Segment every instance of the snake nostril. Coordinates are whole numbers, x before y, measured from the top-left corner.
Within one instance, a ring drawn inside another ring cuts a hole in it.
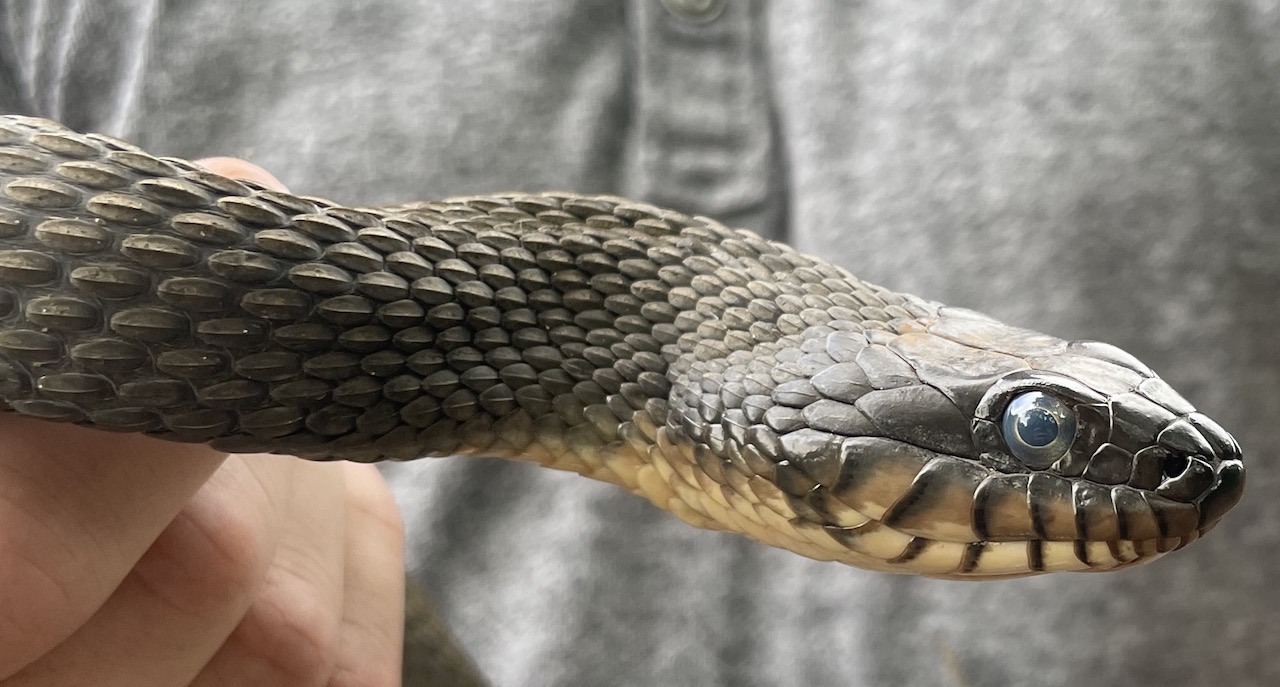
[[[1166,458],[1163,464],[1163,473],[1166,479],[1172,479],[1178,477],[1187,469],[1189,462],[1188,457],[1184,455],[1172,454]]]

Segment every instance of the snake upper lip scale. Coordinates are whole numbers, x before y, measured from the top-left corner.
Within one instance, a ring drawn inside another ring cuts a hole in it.
[[[377,209],[348,208],[210,174],[181,159],[156,157],[111,137],[79,134],[45,119],[0,116],[0,400],[16,413],[239,450],[367,461],[469,453],[526,459],[619,484],[697,526],[734,531],[809,556],[873,569],[972,579],[1064,570],[1107,570],[1151,560],[1196,540],[1238,501],[1245,482],[1240,450],[1233,438],[1130,355],[1105,343],[1065,341],[860,281],[840,268],[742,230],[619,198],[556,193],[479,196]]]

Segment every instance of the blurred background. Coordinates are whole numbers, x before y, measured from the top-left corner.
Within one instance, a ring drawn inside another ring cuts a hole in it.
[[[803,559],[731,536],[697,531],[616,488],[526,465],[474,459],[433,460],[387,468],[410,527],[410,564],[494,685],[1280,685],[1279,488],[1274,452],[1280,430],[1280,7],[1260,0],[1071,3],[724,0],[524,0],[307,2],[303,0],[11,0],[0,2],[0,112],[35,114],[129,139],[160,155],[244,157],[270,170],[297,192],[367,205],[495,191],[560,189],[623,194],[744,226],[829,258],[866,279],[1067,338],[1101,339],[1129,350],[1235,435],[1245,449],[1249,483],[1243,502],[1202,542],[1147,567],[1106,575],[1060,575],[982,584],[893,577]]]

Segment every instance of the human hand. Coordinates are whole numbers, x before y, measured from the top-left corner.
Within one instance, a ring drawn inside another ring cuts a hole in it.
[[[120,435],[0,414],[0,685],[194,686],[243,685],[399,685],[403,623],[403,531],[398,511],[377,469],[367,465],[310,462],[270,455],[228,456],[204,446],[171,443],[140,435]],[[202,162],[209,170],[282,188],[272,175],[242,161],[219,157]]]

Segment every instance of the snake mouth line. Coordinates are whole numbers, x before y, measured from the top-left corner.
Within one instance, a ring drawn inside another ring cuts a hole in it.
[[[888,562],[891,570],[938,577],[972,579],[999,576],[1015,576],[1048,572],[1101,572],[1148,563],[1191,544],[1214,526],[1216,521],[1174,534],[1163,524],[1156,536],[1144,536],[1151,533],[1144,524],[1115,538],[1103,539],[1066,538],[1053,540],[1040,538],[995,540],[951,541],[933,538],[922,532],[904,532],[881,521],[869,520],[864,524],[853,528],[823,527],[824,533],[839,542],[841,547],[854,554]],[[1122,523],[1129,518],[1117,518],[1113,512],[1111,516]]]
[[[875,521],[856,528],[822,528],[826,537],[837,542],[841,550],[854,556],[861,565],[863,559],[883,561],[881,565],[867,565],[874,568],[943,578],[970,579],[1019,576],[1051,572],[1103,572],[1147,563],[1186,546],[1198,539],[1202,531],[1193,530],[1183,537],[1165,537],[1135,540],[1123,539],[1104,541],[1048,541],[1044,540],[952,542],[909,535]],[[813,557],[850,562],[839,554]]]
[[[668,448],[656,465],[663,478],[645,495],[678,514],[688,505],[704,516],[763,541],[818,559],[838,561],[872,569],[960,579],[1006,577],[1063,571],[1098,572],[1144,564],[1189,545],[1214,526],[1223,513],[1239,498],[1244,472],[1238,458],[1220,463],[1216,484],[1196,503],[1180,503],[1124,485],[1104,486],[1044,473],[1003,474],[969,461],[878,438],[860,438],[845,448],[846,464],[822,483],[802,480],[793,466],[778,466],[790,476],[777,482],[792,488],[792,494],[759,475],[744,477],[726,466],[719,470],[694,470],[693,453],[705,453],[681,442],[658,442]],[[860,470],[856,459],[873,447],[877,458]],[[687,460],[665,460],[682,452]],[[965,478],[956,480],[953,471],[961,471]],[[686,512],[682,517],[703,525]]]
[[[1195,502],[1180,502],[1126,485],[1101,485],[1042,472],[1007,474],[964,460],[881,439],[858,439],[845,446],[845,466],[827,483],[814,486],[802,498],[790,497],[788,515],[799,513],[790,522],[801,538],[811,541],[809,555],[895,571],[948,577],[973,578],[1061,571],[1103,571],[1149,562],[1188,545],[1208,531],[1239,498],[1243,488],[1243,468],[1239,458],[1219,462],[1214,482]],[[875,458],[859,467],[858,460],[869,458],[868,447],[875,447]]]
[[[960,565],[952,570],[938,573],[923,568],[918,570],[922,574],[943,577],[966,578],[1002,576],[1013,576],[1046,572],[1104,572],[1151,562],[1194,541],[1199,536],[1194,531],[1190,537],[1138,540],[1052,542],[1037,540],[1026,542],[980,542],[966,545]],[[909,564],[913,558],[900,561]]]
[[[931,548],[953,549],[965,547],[959,566],[941,575],[963,577],[1009,574],[1066,571],[1092,572],[1111,570],[1148,563],[1187,546],[1215,527],[1221,516],[1237,502],[1243,492],[1243,465],[1237,458],[1220,463],[1214,485],[1195,503],[1179,503],[1156,495],[1120,486],[1105,490],[1080,482],[1073,483],[1074,527],[1064,521],[1055,525],[1054,500],[1032,502],[1029,513],[1036,539],[1014,538],[1000,540],[992,536],[990,518],[999,516],[975,500],[974,516],[982,541],[953,543],[917,538],[893,561],[926,574],[933,574],[929,563],[921,561]],[[1110,500],[1093,498],[1099,491],[1110,491]]]

